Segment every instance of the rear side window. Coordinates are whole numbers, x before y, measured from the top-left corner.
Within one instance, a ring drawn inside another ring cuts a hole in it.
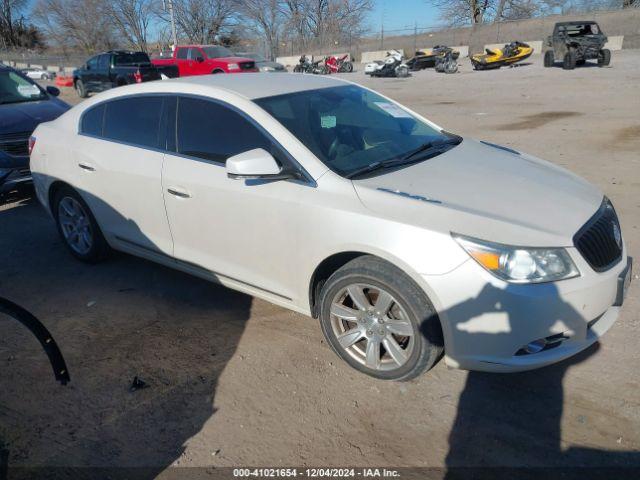
[[[110,54],[106,54],[104,55],[99,56],[98,64],[98,68],[101,70],[105,70],[109,68],[110,58]]]
[[[146,96],[144,97],[132,97],[111,101],[106,104],[103,136],[109,139],[146,147],[158,148],[159,142],[159,127],[162,110],[163,98],[159,96]]]
[[[103,122],[105,108],[105,104],[101,104],[85,112],[82,117],[80,131],[81,133],[95,136],[102,136]]]
[[[178,102],[177,125],[177,151],[181,154],[205,159],[223,163],[231,156],[257,148],[262,148],[271,152],[272,143],[261,131],[244,117],[235,111],[218,103],[194,98],[180,97]]]

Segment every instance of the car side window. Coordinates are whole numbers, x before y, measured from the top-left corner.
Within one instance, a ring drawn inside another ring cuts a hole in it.
[[[177,152],[181,154],[205,159],[223,163],[231,156],[257,148],[262,148],[268,151],[272,151],[272,143],[270,139],[245,117],[230,108],[218,103],[202,99],[187,97],[179,97],[177,117]]]
[[[101,70],[107,70],[109,67],[110,55],[105,54],[99,56],[98,64],[98,68]]]
[[[132,97],[111,101],[106,103],[103,134],[104,138],[114,140],[144,147],[159,148],[159,134],[163,100],[162,96],[144,96],[140,97]]]
[[[186,48],[179,48],[177,54],[177,58],[180,59],[187,59],[188,53],[188,49]]]
[[[86,111],[82,116],[80,130],[81,133],[95,136],[102,136],[104,115],[105,109],[105,104],[101,104]]]
[[[87,61],[87,65],[88,69],[93,70],[97,69],[98,65],[98,57],[93,57]]]

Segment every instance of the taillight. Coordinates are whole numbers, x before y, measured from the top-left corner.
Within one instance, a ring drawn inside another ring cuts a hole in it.
[[[35,136],[31,136],[29,139],[28,144],[28,149],[29,155],[31,155],[36,143],[36,138]]]
[[[142,75],[140,71],[138,69],[133,75],[136,83],[142,83]]]

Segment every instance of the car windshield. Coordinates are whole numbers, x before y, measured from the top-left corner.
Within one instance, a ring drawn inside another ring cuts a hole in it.
[[[12,71],[0,71],[0,104],[18,103],[48,99],[46,93],[34,83],[28,80],[17,73]]]
[[[344,177],[350,177],[356,173],[386,162],[394,162],[410,157],[414,164],[419,158],[418,153],[430,144],[448,143],[448,148],[438,148],[438,153],[454,147],[456,142],[451,142],[452,136],[441,132],[415,117],[404,109],[375,93],[354,85],[348,85],[300,92],[258,99],[254,101],[281,123],[331,169]]]
[[[143,52],[137,52],[133,53],[120,53],[115,55],[114,65],[136,65],[150,63],[150,60],[147,54]]]
[[[230,57],[234,56],[232,51],[225,47],[221,46],[209,46],[202,48],[206,54],[208,58],[213,58]]]

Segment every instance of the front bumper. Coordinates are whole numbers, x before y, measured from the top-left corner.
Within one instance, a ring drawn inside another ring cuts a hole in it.
[[[593,271],[575,248],[567,249],[581,272],[580,277],[563,281],[529,285],[511,284],[497,279],[471,259],[446,275],[425,276],[441,321],[445,340],[445,361],[449,367],[496,372],[516,372],[542,367],[570,357],[592,345],[613,325],[619,314],[619,278],[630,260],[623,251],[622,260],[608,271],[599,273]],[[522,349],[533,341],[548,339],[549,345],[537,353],[528,353]]]

